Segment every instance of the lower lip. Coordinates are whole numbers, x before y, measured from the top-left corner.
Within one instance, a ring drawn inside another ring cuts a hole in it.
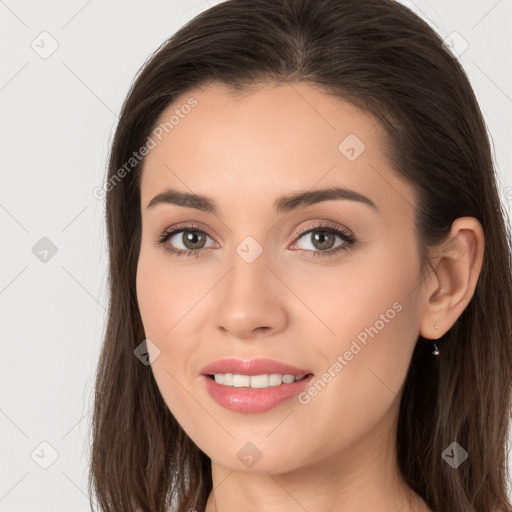
[[[212,398],[221,406],[232,411],[246,413],[257,413],[267,411],[292,398],[297,395],[305,389],[313,377],[312,374],[299,381],[292,383],[264,388],[255,388],[227,386],[218,383],[213,379],[208,376],[203,375],[205,382],[206,388]]]

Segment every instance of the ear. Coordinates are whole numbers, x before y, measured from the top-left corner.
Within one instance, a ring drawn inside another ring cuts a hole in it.
[[[434,258],[434,267],[424,287],[422,310],[420,322],[420,335],[427,339],[437,339],[444,335],[454,324],[467,306],[473,296],[482,266],[485,242],[483,229],[479,221],[472,217],[463,217],[457,219],[453,222],[449,238],[438,250],[439,254]]]

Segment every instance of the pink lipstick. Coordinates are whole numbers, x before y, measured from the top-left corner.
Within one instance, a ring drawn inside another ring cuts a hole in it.
[[[211,397],[221,406],[236,412],[251,413],[263,412],[273,408],[297,395],[307,387],[313,376],[310,370],[298,368],[281,362],[263,358],[246,360],[232,358],[215,361],[201,370],[206,388]]]

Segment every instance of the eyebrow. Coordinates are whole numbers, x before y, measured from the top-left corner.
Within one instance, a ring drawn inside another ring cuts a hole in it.
[[[377,207],[373,201],[367,197],[357,192],[341,187],[330,187],[325,189],[301,191],[285,196],[279,197],[274,203],[274,209],[276,213],[281,214],[316,204],[321,202],[333,200],[348,200],[365,204],[377,211],[379,211]],[[189,208],[193,208],[208,213],[219,214],[220,210],[219,206],[216,201],[208,197],[192,193],[185,193],[169,188],[152,198],[146,207],[149,209],[153,208],[160,204],[172,204]]]

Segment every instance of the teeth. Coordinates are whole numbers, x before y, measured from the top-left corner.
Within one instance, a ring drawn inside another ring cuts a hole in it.
[[[235,374],[233,378],[233,383],[234,387],[248,387],[250,384],[250,377],[247,375],[243,375]]]
[[[255,375],[251,376],[238,374],[227,373],[225,374],[215,374],[214,378],[217,383],[229,386],[238,387],[265,388],[272,386],[275,386],[283,384],[288,384],[303,379],[306,374],[295,376],[287,374],[283,375],[279,374],[269,374]]]
[[[274,386],[282,384],[282,376],[279,374],[273,374],[269,375],[269,384],[270,386]]]
[[[269,375],[255,375],[257,376],[252,376],[247,380],[251,381],[247,385],[253,388],[264,388],[269,387],[269,379],[270,379]]]

